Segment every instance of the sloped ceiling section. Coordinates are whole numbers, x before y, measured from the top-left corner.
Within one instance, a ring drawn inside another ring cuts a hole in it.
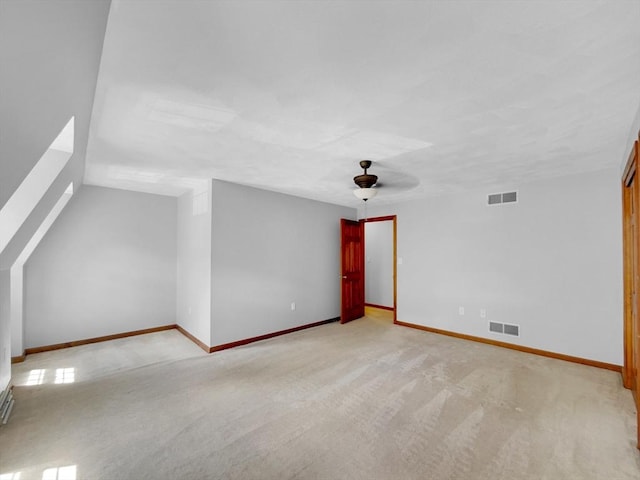
[[[70,167],[72,177],[79,183],[83,175],[90,119],[110,4],[109,0],[74,1],[2,0],[0,4],[0,209],[4,206],[71,117],[75,118],[74,153]]]
[[[640,100],[640,2],[487,2],[483,1],[431,2],[130,2],[114,0],[107,29],[90,133],[85,183],[178,196],[203,178],[215,178],[350,206],[356,205],[351,177],[360,173],[358,160],[373,159],[372,170],[384,184],[375,202],[385,203],[482,187],[490,190],[535,179],[619,166],[626,147],[625,142]]]

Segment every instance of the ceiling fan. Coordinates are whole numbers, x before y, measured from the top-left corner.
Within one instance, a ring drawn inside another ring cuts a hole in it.
[[[375,166],[377,171],[381,171],[384,175],[385,181],[379,181],[377,175],[368,173],[368,169],[375,163],[370,160],[361,160],[359,163],[360,167],[364,170],[363,174],[358,175],[353,178],[354,182],[359,188],[353,190],[355,196],[359,199],[366,201],[376,196],[380,189],[384,187],[385,197],[391,198],[395,195],[400,194],[417,187],[420,183],[419,178],[412,174],[403,172],[389,165],[384,162],[376,161]]]
[[[364,174],[361,174],[354,177],[354,181],[360,188],[354,190],[354,195],[358,198],[366,202],[369,199],[373,198],[378,193],[373,187],[377,184],[378,178],[376,175],[370,174],[366,171],[371,167],[372,161],[368,160],[363,160],[359,162],[360,167],[364,169]]]

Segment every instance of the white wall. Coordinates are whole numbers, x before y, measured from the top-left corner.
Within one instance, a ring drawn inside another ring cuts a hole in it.
[[[24,327],[23,316],[24,308],[23,304],[24,294],[24,287],[23,264],[19,264],[13,266],[10,270],[10,313],[11,335],[11,356],[21,356],[24,352]]]
[[[84,169],[84,161],[97,75],[110,4],[109,0],[97,0],[89,2],[25,1],[0,2],[0,108],[0,208],[2,208],[71,117],[75,117],[75,154],[5,249],[0,252],[0,272],[7,281],[0,282],[0,298],[8,300],[10,296],[9,272],[15,260],[69,183],[81,181]],[[8,349],[11,342],[10,307],[0,309],[1,349]],[[6,354],[0,357],[0,383],[5,384],[5,375],[10,373],[10,359]]]
[[[97,187],[85,186],[76,193],[25,264],[25,348],[35,347],[176,323],[176,223],[177,211],[175,198]]]
[[[15,261],[11,269],[11,346],[12,356],[22,356],[24,353],[24,314],[23,297],[24,285],[23,276],[24,265],[46,233],[53,224],[72,196],[73,194],[73,184],[70,184],[51,210]]]
[[[211,330],[211,214],[211,180],[208,180],[205,188],[200,191],[185,194],[178,198],[177,229],[177,323],[186,330],[205,344],[210,346]]]
[[[365,302],[376,305],[393,307],[393,221],[380,221],[376,222],[365,223],[365,256],[366,260],[365,271]]]
[[[355,209],[333,205],[213,180],[212,289],[212,314],[211,345],[218,345],[340,316],[340,247],[339,218],[356,218]],[[296,311],[291,310],[291,302],[296,302]]]
[[[0,269],[0,318],[4,320],[0,322],[0,392],[6,389],[10,382],[11,376],[11,348],[10,299],[11,291],[10,270],[4,269]]]
[[[398,256],[403,262],[398,268],[398,320],[620,365],[623,361],[621,202],[618,168],[518,185],[519,203],[488,207],[485,191],[469,192],[461,195],[431,198],[377,209],[369,215],[398,214]],[[520,338],[489,333],[487,324],[489,320],[521,325]],[[480,308],[487,309],[487,318],[480,318]],[[465,307],[465,316],[458,315],[459,306]]]

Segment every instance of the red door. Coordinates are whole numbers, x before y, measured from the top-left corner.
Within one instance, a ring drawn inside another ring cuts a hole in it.
[[[364,293],[365,289],[364,280],[364,224],[356,221],[341,219],[341,323],[345,323],[364,316]]]

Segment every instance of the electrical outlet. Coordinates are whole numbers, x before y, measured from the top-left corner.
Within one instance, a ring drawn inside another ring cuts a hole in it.
[[[465,311],[464,307],[463,306],[459,306],[459,307],[458,311],[460,316],[464,315]]]
[[[294,302],[292,302],[290,306],[291,310],[291,311],[295,311],[296,309],[296,303]]]
[[[482,308],[484,309],[480,309],[480,318],[486,318],[486,309]]]

